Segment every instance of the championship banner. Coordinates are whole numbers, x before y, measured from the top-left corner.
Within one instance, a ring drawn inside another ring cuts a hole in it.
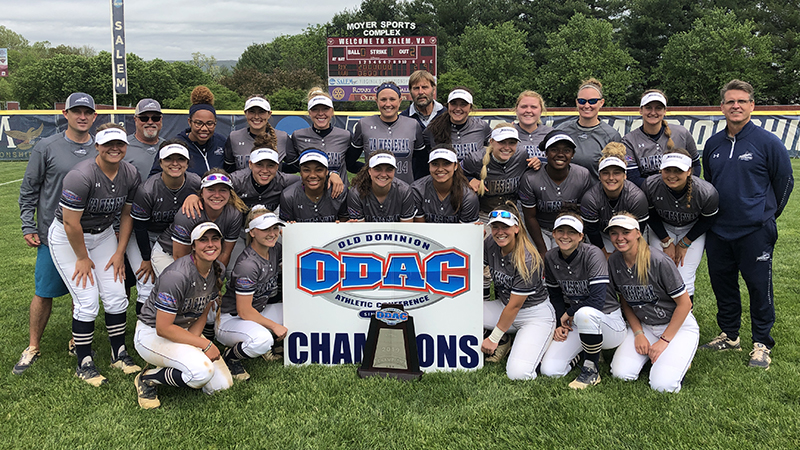
[[[284,343],[285,365],[321,364],[330,365],[361,363],[371,317],[386,303],[401,304],[406,314],[413,316],[420,367],[424,371],[476,370],[483,366],[483,355],[480,350],[483,337],[483,248],[482,243],[483,227],[471,224],[376,223],[294,223],[285,227],[283,233],[283,289],[284,323],[289,331]],[[399,310],[396,317],[377,317],[389,321],[406,319]],[[391,353],[393,349],[379,347],[378,352]]]
[[[124,9],[123,0],[111,0],[112,22],[113,61],[112,62],[114,85],[114,89],[117,94],[128,94],[127,72],[124,25]]]

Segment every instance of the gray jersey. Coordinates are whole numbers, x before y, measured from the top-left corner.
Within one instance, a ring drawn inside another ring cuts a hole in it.
[[[323,137],[311,127],[294,131],[291,137],[292,145],[291,150],[287,152],[287,161],[291,162],[297,160],[302,152],[309,149],[317,149],[325,152],[328,156],[328,165],[329,171],[334,171],[338,173],[344,184],[346,189],[349,185],[345,158],[351,142],[351,136],[350,132],[342,128],[332,127],[330,133]]]
[[[478,221],[478,214],[480,206],[477,195],[468,186],[464,186],[463,191],[463,198],[461,206],[457,213],[452,207],[449,194],[444,200],[440,200],[433,183],[432,177],[429,175],[416,181],[411,185],[414,197],[416,210],[416,217],[423,217],[427,223],[474,223]]]
[[[573,163],[587,168],[595,181],[599,179],[599,173],[598,168],[599,162],[603,148],[610,142],[621,142],[621,135],[612,127],[606,123],[601,121],[599,125],[589,128],[580,126],[577,119],[573,120],[569,120],[557,128],[564,131],[572,138],[576,145],[575,155],[572,160]]]
[[[414,151],[421,151],[425,148],[425,144],[422,133],[422,129],[416,120],[406,116],[398,116],[397,120],[390,124],[383,121],[378,115],[363,117],[355,126],[352,141],[353,148],[363,149],[366,160],[376,151],[382,149],[392,151],[397,161],[396,177],[410,184],[414,182],[414,175],[412,169],[412,156]]]
[[[463,160],[469,155],[473,153],[478,153],[482,156],[484,152],[484,148],[488,145],[492,130],[487,122],[477,117],[468,117],[467,121],[461,125],[457,125],[451,124],[450,143],[457,154],[459,162]],[[426,133],[430,133],[430,130],[426,128]],[[429,140],[433,143],[433,138]]]
[[[153,290],[144,303],[138,317],[145,324],[154,328],[156,323],[157,310],[170,314],[175,314],[174,324],[187,329],[199,319],[205,321],[201,316],[208,303],[216,300],[219,296],[219,292],[216,288],[216,274],[212,267],[207,277],[203,278],[197,269],[192,259],[192,255],[187,255],[178,259],[167,267],[156,280]],[[225,274],[225,267],[219,262],[221,273]]]
[[[479,197],[481,211],[489,212],[509,200],[516,203],[520,184],[520,180],[527,168],[527,153],[517,150],[506,163],[500,163],[492,155],[487,166],[487,174],[484,182],[486,189],[483,195]],[[483,165],[485,150],[480,152],[474,152],[467,155],[461,163],[466,176],[475,178],[479,180]]]
[[[640,127],[625,135],[622,141],[626,148],[626,162],[629,169],[638,167],[641,178],[646,178],[651,175],[659,173],[662,155],[667,149],[668,138],[662,133],[657,140],[650,138]],[[698,163],[700,159],[696,144],[690,132],[680,125],[670,124],[671,135],[675,148],[683,148],[688,151],[694,164]]]
[[[132,164],[140,174],[140,178],[142,183],[147,179],[152,167],[160,146],[165,140],[159,136],[157,144],[147,144],[142,142],[136,138],[135,134],[131,134],[127,136],[128,144],[126,154],[124,160]]]
[[[580,243],[577,249],[566,260],[562,257],[559,247],[551,248],[545,255],[545,283],[547,287],[561,290],[567,308],[574,307],[576,311],[590,296],[590,286],[602,284],[606,286],[606,294],[602,312],[608,314],[619,309],[620,305],[613,290],[609,289],[610,283],[608,272],[608,263],[601,249],[593,245],[585,243]]]
[[[173,241],[187,246],[191,246],[191,233],[194,227],[201,223],[212,221],[219,227],[225,242],[236,242],[243,227],[243,214],[231,204],[227,204],[218,218],[213,221],[208,218],[206,209],[202,210],[197,218],[192,218],[180,211],[177,212],[173,222],[168,229],[159,235],[158,242],[166,254],[173,255],[173,250],[172,245]]]
[[[564,204],[572,203],[578,205],[583,197],[593,185],[590,173],[586,168],[570,163],[570,169],[566,178],[560,185],[555,183],[547,173],[544,167],[537,171],[529,170],[523,175],[519,188],[519,198],[523,208],[536,208],[536,218],[541,228],[548,231],[552,231],[555,220]]]
[[[264,186],[258,185],[253,178],[251,170],[248,168],[234,172],[231,176],[233,186],[236,193],[250,209],[257,204],[263,205],[271,211],[275,211],[278,208],[281,194],[285,188],[292,184],[300,182],[300,178],[298,175],[286,174],[282,172],[277,172],[273,180]]]
[[[279,289],[281,270],[282,245],[278,243],[268,250],[269,259],[263,259],[252,247],[248,246],[237,259],[231,277],[228,281],[226,292],[222,297],[221,306],[221,313],[226,314],[237,315],[236,295],[253,295],[252,306],[261,313],[268,304],[280,302]]]
[[[673,260],[663,252],[651,252],[650,263],[648,274],[648,284],[642,285],[638,280],[636,264],[629,269],[622,255],[619,251],[612,253],[608,260],[609,272],[613,289],[620,294],[632,309],[637,318],[643,323],[649,325],[663,325],[669,323],[677,305],[674,299],[686,292],[683,280]]]
[[[32,150],[20,188],[19,203],[23,234],[32,234],[37,233],[42,243],[48,245],[47,237],[49,228],[55,216],[55,212],[62,194],[62,183],[65,176],[70,171],[80,162],[86,160],[94,160],[97,154],[93,139],[81,144],[73,142],[67,138],[65,131],[48,137],[36,143]]]
[[[56,219],[63,224],[63,208],[82,212],[80,222],[84,232],[95,234],[104,230],[113,225],[125,204],[132,204],[135,195],[140,183],[140,177],[134,166],[124,161],[120,162],[118,172],[112,181],[102,171],[94,159],[80,162],[65,177],[63,181],[61,198],[56,209]]]
[[[147,222],[148,232],[160,234],[166,230],[172,223],[176,214],[180,209],[188,196],[197,192],[200,187],[201,179],[196,173],[186,172],[184,184],[176,190],[169,189],[164,183],[160,174],[155,175],[146,180],[138,189],[132,205],[131,215],[134,219]]]
[[[249,166],[249,157],[254,147],[255,135],[249,132],[249,127],[245,127],[231,132],[226,141],[224,152],[224,163],[235,167],[237,171],[248,168]],[[273,149],[278,153],[281,160],[285,158],[287,154],[287,149],[291,148],[291,142],[289,136],[286,132],[280,130],[274,129],[277,140],[277,148]]]
[[[584,222],[593,223],[599,223],[599,230],[604,230],[611,218],[619,212],[628,212],[634,215],[638,220],[640,224],[640,229],[644,230],[648,216],[648,205],[646,196],[635,184],[625,179],[622,191],[614,205],[610,202],[603,189],[600,183],[594,185],[583,197],[580,203],[581,216]]]
[[[329,189],[325,188],[317,202],[312,201],[304,192],[304,187],[302,183],[296,183],[285,189],[280,195],[280,209],[279,213],[281,220],[300,222],[326,222],[345,221],[349,220],[347,205],[348,191],[344,191],[336,198],[331,198]]]
[[[526,308],[540,304],[548,300],[548,294],[543,281],[542,269],[531,274],[531,279],[527,282],[515,267],[514,256],[513,252],[503,257],[501,249],[490,235],[484,241],[484,265],[488,265],[495,288],[495,296],[505,305],[509,304],[511,294],[525,296],[526,298],[521,308]],[[526,251],[526,264],[529,268],[532,266],[533,256]]]
[[[673,195],[673,191],[663,182],[660,173],[649,177],[642,186],[650,206],[658,215],[663,223],[678,227],[686,226],[696,221],[700,215],[707,216],[713,216],[718,212],[719,200],[719,194],[713,185],[695,176],[691,176],[691,201],[687,201],[688,191],[678,198]]]
[[[517,129],[520,141],[517,147],[518,151],[522,150],[526,153],[528,158],[537,157],[544,161],[546,158],[546,154],[539,149],[539,144],[549,132],[553,130],[553,128],[549,126],[541,124],[531,133],[529,133],[521,128],[519,124],[515,122],[514,127]]]
[[[352,185],[348,198],[348,211],[350,219],[361,220],[368,222],[397,222],[401,220],[410,220],[414,218],[416,210],[412,189],[408,184],[394,177],[387,197],[381,203],[371,191],[362,198],[357,188]]]

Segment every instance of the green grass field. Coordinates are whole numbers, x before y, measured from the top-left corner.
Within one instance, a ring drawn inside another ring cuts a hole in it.
[[[42,357],[22,376],[11,375],[11,370],[28,341],[28,306],[33,293],[35,251],[26,247],[21,236],[17,201],[20,183],[0,185],[0,342],[0,447],[5,448],[317,448],[369,449],[380,448],[510,448],[795,449],[800,447],[800,253],[800,193],[795,193],[779,223],[780,237],[775,254],[774,274],[777,317],[772,368],[767,372],[746,367],[750,345],[749,316],[744,316],[742,333],[744,352],[698,353],[680,394],[662,394],[650,390],[645,375],[636,382],[624,382],[611,378],[607,363],[601,368],[602,384],[578,393],[566,387],[577,371],[562,379],[538,379],[524,383],[507,380],[503,366],[493,364],[473,373],[426,374],[420,382],[409,383],[380,379],[359,380],[354,366],[289,368],[259,359],[245,362],[252,378],[210,398],[199,391],[160,387],[161,409],[144,411],[138,407],[132,377],[108,369],[110,349],[101,320],[95,334],[96,363],[110,383],[97,389],[74,377],[75,361],[65,350],[70,336],[69,296],[57,299],[42,344]],[[698,271],[695,313],[701,328],[701,344],[718,334],[715,305],[704,263]],[[0,183],[20,179],[26,166],[23,162],[0,162]],[[131,308],[128,322],[130,336],[136,320]],[[794,161],[795,174],[800,173],[800,162]]]

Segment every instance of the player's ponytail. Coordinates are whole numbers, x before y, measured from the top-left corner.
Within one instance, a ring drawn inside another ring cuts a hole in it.
[[[689,175],[687,178],[687,186],[686,184],[687,189],[686,193],[687,201],[687,207],[691,208],[692,195],[693,189],[691,167],[689,170]],[[675,153],[683,155],[691,158],[690,153],[686,149],[680,148],[674,148],[665,152],[665,154]]]
[[[215,289],[220,292],[223,285],[223,276],[222,272],[221,265],[217,260],[214,260],[212,264],[216,280],[215,285]]]
[[[542,258],[535,246],[529,237],[528,233],[520,214],[515,204],[507,200],[504,204],[496,208],[510,212],[515,215],[520,231],[516,236],[514,249],[512,250],[515,269],[519,272],[521,277],[527,282],[532,281],[534,276],[542,271],[543,262]],[[528,258],[532,260],[528,264]]]
[[[277,153],[277,138],[274,133],[269,133],[269,132],[263,135],[259,135],[255,137],[253,147],[251,152],[261,148],[265,148],[275,150]],[[268,127],[272,127],[269,124]]]
[[[636,255],[637,277],[638,281],[642,284],[645,285],[649,283],[649,276],[650,260],[651,254],[649,244],[639,229],[639,236],[637,239],[637,251]],[[638,221],[638,219],[631,213],[623,211],[616,215],[624,215]]]
[[[488,170],[487,166],[491,160],[492,147],[490,141],[490,145],[485,148],[485,153],[482,160],[482,167],[480,173],[480,181],[478,189],[478,196],[483,196],[486,190],[484,182],[488,174]]]

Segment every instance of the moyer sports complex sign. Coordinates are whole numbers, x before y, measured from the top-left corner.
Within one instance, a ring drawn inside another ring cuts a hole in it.
[[[469,224],[353,223],[333,224],[297,223],[286,226],[283,236],[284,323],[289,330],[284,346],[285,363],[292,365],[361,363],[370,317],[386,303],[399,304],[414,318],[420,365],[424,371],[473,370],[484,366],[480,349],[483,325],[482,288],[482,243],[483,227]]]

